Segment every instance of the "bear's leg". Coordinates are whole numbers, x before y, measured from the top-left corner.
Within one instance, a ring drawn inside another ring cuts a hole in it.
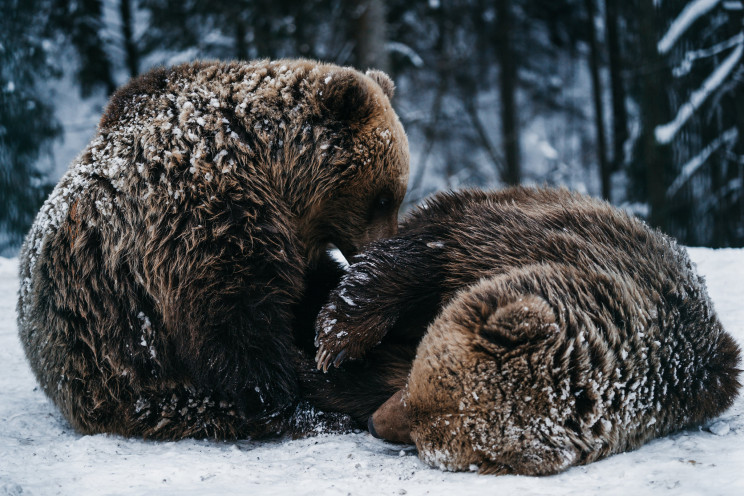
[[[317,366],[325,371],[332,365],[339,366],[344,360],[361,358],[390,332],[399,340],[417,342],[438,311],[447,291],[443,266],[446,261],[446,254],[441,244],[428,239],[424,235],[403,233],[396,238],[385,240],[371,244],[364,253],[353,258],[351,266],[338,287],[332,292],[328,303],[319,314],[316,327],[316,343],[319,348],[316,356]]]
[[[230,247],[218,247],[219,253],[195,254],[183,273],[176,268],[166,277],[181,282],[161,292],[167,300],[163,317],[165,324],[174,335],[173,344],[180,362],[197,389],[210,390],[237,405],[239,411],[248,416],[260,416],[274,413],[290,405],[296,398],[296,376],[291,358],[295,350],[292,333],[292,309],[302,292],[304,283],[303,270],[299,254],[293,252],[291,245],[276,243],[275,247],[267,242],[248,257],[230,255]],[[277,257],[277,252],[285,252],[285,257]]]
[[[147,223],[158,236],[146,236],[136,239],[131,259],[135,267],[132,272],[142,274],[143,289],[154,304],[155,318],[160,324],[157,336],[163,340],[165,371],[159,382],[163,388],[152,393],[154,402],[171,389],[193,391],[237,414],[242,420],[236,421],[240,437],[253,435],[250,425],[261,431],[264,423],[287,413],[298,399],[297,375],[293,357],[297,351],[293,339],[293,308],[300,300],[304,287],[307,267],[303,245],[287,225],[288,214],[283,213],[278,205],[254,206],[244,199],[218,204],[216,198],[209,211],[198,209],[166,215],[152,214]]]
[[[299,373],[301,396],[306,399],[315,407],[328,412],[341,412],[351,416],[360,428],[366,428],[369,416],[394,393],[404,387],[415,355],[415,346],[395,343],[384,343],[367,353],[364,360],[351,362],[338,369],[332,369],[325,373],[318,370],[310,360],[301,368]]]
[[[84,230],[64,229],[44,246],[32,273],[25,256],[22,263],[30,285],[20,304],[20,335],[30,361],[43,387],[75,429],[84,434],[107,433],[162,439],[190,437],[230,438],[270,434],[281,429],[279,410],[290,407],[297,398],[297,382],[292,356],[291,305],[302,286],[300,257],[288,247],[284,250],[292,260],[286,263],[267,253],[253,253],[254,258],[266,257],[264,263],[229,258],[241,252],[228,244],[217,245],[223,253],[209,253],[206,247],[184,254],[185,244],[175,244],[176,253],[166,247],[137,257],[131,249],[116,251],[126,258],[113,258],[97,229]]]
[[[341,265],[325,253],[316,264],[307,271],[305,279],[305,289],[301,300],[293,306],[293,332],[295,345],[305,354],[311,357],[315,355],[316,349],[314,344],[315,336],[315,322],[319,312],[329,299],[331,291],[338,286],[345,272]]]

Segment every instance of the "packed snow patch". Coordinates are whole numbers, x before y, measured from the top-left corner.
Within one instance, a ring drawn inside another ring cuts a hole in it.
[[[82,436],[74,432],[38,387],[25,358],[17,336],[15,308],[19,286],[17,260],[0,259],[0,495],[135,495],[146,494],[185,495],[223,494],[434,495],[530,494],[587,495],[699,494],[744,495],[744,399],[740,396],[730,410],[705,426],[658,439],[633,452],[618,455],[550,477],[480,476],[473,473],[449,473],[430,468],[417,459],[415,449],[378,441],[365,432],[343,435],[326,435],[300,440],[277,439],[265,441],[213,442],[207,441],[153,442],[107,435]],[[744,250],[689,249],[692,258],[705,278],[717,311],[727,330],[744,346]]]

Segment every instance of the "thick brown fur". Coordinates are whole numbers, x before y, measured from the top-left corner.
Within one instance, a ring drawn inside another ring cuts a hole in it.
[[[330,383],[319,399],[323,407],[362,417],[393,396],[373,417],[375,426],[390,433],[386,438],[403,440],[410,436],[424,462],[449,470],[477,469],[482,473],[549,474],[635,448],[656,437],[704,422],[729,408],[738,392],[740,350],[716,317],[702,279],[697,276],[685,251],[668,237],[603,202],[563,190],[516,188],[497,192],[468,191],[438,195],[407,217],[395,238],[374,243],[356,259],[318,318],[319,365],[327,368],[348,358],[363,358],[329,371]],[[348,383],[364,383],[365,370],[380,374],[367,388],[357,387],[350,396]],[[407,362],[401,348],[415,350],[415,357]],[[333,395],[337,383],[347,396]]]
[[[128,83],[111,98],[94,139],[70,168],[40,211],[22,249],[18,319],[21,342],[41,386],[80,433],[104,432],[161,439],[192,437],[234,438],[280,432],[300,393],[298,378],[304,363],[292,329],[310,270],[318,265],[330,241],[350,256],[371,240],[394,233],[408,175],[407,138],[389,102],[393,86],[388,77],[375,72],[371,77],[351,69],[304,60],[242,62],[202,62],[154,70]]]

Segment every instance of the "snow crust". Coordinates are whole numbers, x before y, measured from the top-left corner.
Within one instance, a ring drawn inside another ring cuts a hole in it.
[[[81,436],[73,431],[39,389],[27,363],[17,336],[15,308],[19,286],[17,260],[0,259],[0,495],[125,495],[158,494],[168,495],[241,494],[416,495],[549,494],[577,496],[598,494],[607,495],[681,494],[744,495],[744,398],[739,397],[731,409],[701,428],[684,431],[654,441],[633,452],[618,455],[550,477],[500,476],[479,476],[473,473],[449,473],[430,468],[418,460],[414,448],[377,441],[365,432],[342,435],[326,435],[300,440],[243,441],[232,443],[203,441],[153,442],[107,435]],[[714,305],[726,329],[744,346],[744,249],[716,250],[695,248],[688,251],[706,280]],[[143,336],[147,324],[143,317]]]

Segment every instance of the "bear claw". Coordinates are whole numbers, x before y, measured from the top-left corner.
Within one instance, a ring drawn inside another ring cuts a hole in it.
[[[325,373],[327,372],[330,365],[334,356],[332,352],[328,350],[321,344],[321,345],[316,356],[317,368]]]
[[[322,369],[326,358],[327,352],[324,348],[325,347],[321,344],[316,354],[315,360],[317,365],[317,369],[320,370]]]
[[[336,356],[334,360],[333,361],[333,365],[337,368],[342,364],[348,354],[346,349],[342,349]]]
[[[324,345],[321,344],[316,355],[317,370],[322,369],[324,373],[327,372],[331,365],[337,368],[341,365],[346,358],[348,354],[346,349],[342,349],[339,353],[335,354],[329,350],[325,349]]]

